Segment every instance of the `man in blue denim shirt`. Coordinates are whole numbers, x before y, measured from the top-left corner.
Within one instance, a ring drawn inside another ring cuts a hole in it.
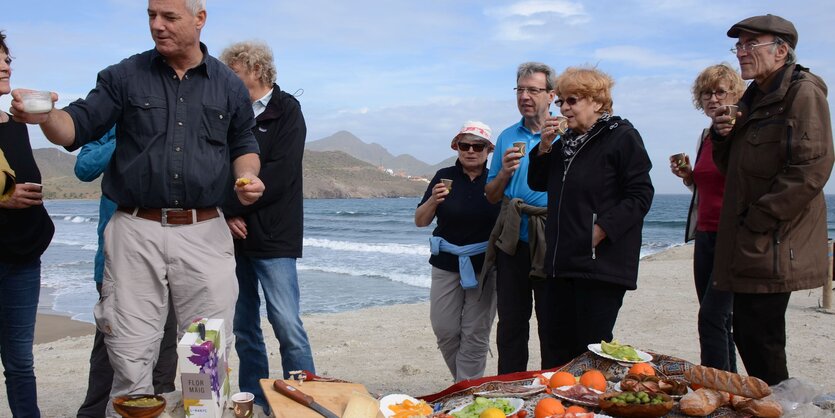
[[[17,121],[40,125],[48,140],[72,150],[105,134],[115,123],[118,141],[103,181],[104,194],[119,206],[104,233],[105,268],[102,295],[94,310],[97,326],[103,332],[114,374],[111,396],[153,392],[152,374],[169,309],[174,308],[181,334],[195,317],[223,318],[227,344],[219,349],[228,352],[232,341],[232,320],[238,289],[234,274],[235,264],[232,238],[218,207],[233,184],[232,176],[249,180],[234,190],[242,204],[253,204],[262,194],[265,187],[257,176],[260,169],[258,146],[251,131],[254,119],[246,87],[227,67],[209,55],[199,38],[207,17],[204,0],[148,0],[147,14],[155,48],[128,58],[99,72],[96,87],[86,97],[62,109],[37,114],[24,111],[21,89],[13,91],[12,110]]]

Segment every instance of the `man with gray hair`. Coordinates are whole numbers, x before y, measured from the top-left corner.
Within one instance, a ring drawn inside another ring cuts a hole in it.
[[[792,291],[820,287],[828,270],[826,208],[823,189],[830,175],[834,161],[830,113],[826,97],[827,87],[823,80],[795,62],[794,50],[798,40],[797,31],[791,22],[778,16],[765,15],[747,18],[733,25],[726,34],[738,40],[732,51],[739,61],[742,78],[752,82],[735,108],[724,108],[714,114],[711,136],[714,146],[714,161],[726,177],[725,194],[718,228],[713,278],[716,289],[734,292],[733,321],[734,339],[747,373],[773,385],[787,379],[785,314]]]
[[[535,306],[540,344],[542,370],[558,366],[551,350],[548,314],[552,297],[553,281],[546,278],[543,265],[545,249],[544,227],[547,210],[547,193],[530,190],[527,181],[529,159],[525,153],[539,143],[542,129],[546,120],[550,116],[549,107],[555,96],[555,71],[544,63],[528,62],[520,65],[517,71],[516,99],[518,109],[522,116],[521,120],[503,131],[497,139],[485,188],[486,198],[492,203],[502,202],[501,212],[491,235],[486,258],[488,264],[495,260],[498,323],[497,328],[498,374],[503,374],[528,370],[528,345],[531,313]]]
[[[148,0],[147,14],[155,48],[128,58],[99,72],[96,86],[84,99],[46,113],[26,113],[21,90],[13,91],[12,111],[16,120],[40,126],[48,140],[71,151],[105,134],[115,123],[117,143],[102,184],[104,194],[119,205],[104,233],[105,268],[101,296],[93,311],[98,329],[103,333],[114,375],[111,396],[153,392],[152,375],[169,308],[175,310],[181,336],[196,317],[221,318],[225,321],[227,348],[231,342],[231,325],[238,288],[235,276],[234,245],[219,207],[232,187],[243,205],[255,203],[265,188],[258,176],[260,166],[257,143],[251,131],[254,120],[247,90],[238,77],[210,54],[199,38],[206,21],[205,1],[186,0]],[[243,180],[234,186],[233,176]],[[107,412],[115,417],[111,404]]]
[[[268,319],[279,342],[283,375],[286,380],[294,370],[304,370],[315,373],[311,347],[300,316],[300,297],[296,261],[302,256],[303,238],[303,175],[302,164],[306,134],[306,126],[299,102],[294,96],[283,91],[276,83],[276,70],[272,52],[268,46],[259,42],[240,42],[230,46],[221,53],[220,59],[234,71],[247,87],[256,121],[253,131],[261,151],[261,176],[267,188],[257,205],[246,206],[232,196],[223,207],[227,223],[235,241],[236,272],[240,291],[236,305],[234,321],[235,347],[240,360],[239,385],[241,390],[255,394],[255,403],[270,411],[258,380],[270,377],[268,357],[261,328],[259,284],[264,293]]]

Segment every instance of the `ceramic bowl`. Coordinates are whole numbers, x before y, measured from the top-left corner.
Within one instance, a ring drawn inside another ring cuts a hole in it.
[[[156,418],[165,410],[166,402],[163,396],[147,394],[136,394],[132,395],[119,396],[113,400],[113,404],[115,411],[125,418]],[[150,399],[158,402],[154,405],[150,406],[131,406],[130,403],[142,399]]]

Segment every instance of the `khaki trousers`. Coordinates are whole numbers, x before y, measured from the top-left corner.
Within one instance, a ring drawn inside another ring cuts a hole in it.
[[[176,226],[163,226],[158,222],[143,219],[116,210],[104,233],[105,266],[101,297],[94,310],[97,328],[104,334],[109,358],[114,370],[111,398],[128,394],[153,393],[153,372],[169,308],[174,308],[178,323],[178,341],[194,318],[204,317],[224,319],[227,356],[233,342],[232,323],[238,291],[232,238],[223,216],[190,225]],[[173,307],[169,306],[169,290]]]
[[[460,274],[432,267],[430,297],[430,321],[434,331],[439,349],[455,381],[475,379],[482,377],[485,372],[491,327],[496,314],[495,270],[488,273],[479,288],[465,290],[460,286]]]

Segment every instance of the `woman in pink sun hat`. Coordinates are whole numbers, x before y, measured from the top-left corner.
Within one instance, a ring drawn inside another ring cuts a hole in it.
[[[496,314],[495,271],[481,272],[489,236],[500,210],[500,205],[489,203],[484,194],[487,172],[486,165],[487,157],[494,147],[490,127],[476,120],[465,123],[451,143],[451,148],[459,154],[454,166],[441,169],[435,174],[415,212],[415,224],[419,227],[429,226],[436,217],[437,223],[430,240],[432,273],[430,296],[430,319],[440,350],[455,381],[481,378],[485,370],[490,330]]]

